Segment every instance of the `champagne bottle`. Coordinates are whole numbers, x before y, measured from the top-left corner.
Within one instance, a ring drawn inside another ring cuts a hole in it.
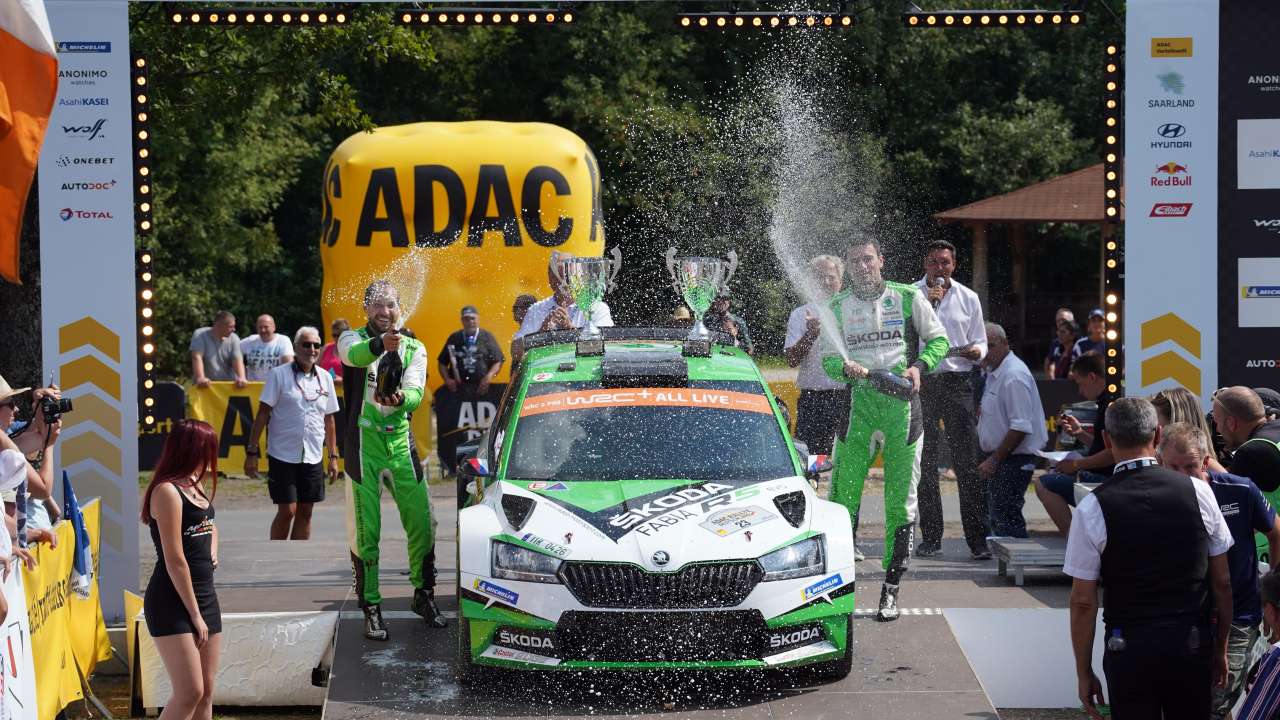
[[[385,352],[379,360],[376,373],[375,392],[380,397],[387,398],[395,394],[400,388],[404,370],[403,363],[398,352]]]
[[[885,369],[870,370],[867,379],[875,390],[889,396],[902,400],[910,400],[914,393],[914,386],[910,380]]]

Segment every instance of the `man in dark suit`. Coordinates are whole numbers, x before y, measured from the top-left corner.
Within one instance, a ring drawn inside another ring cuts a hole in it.
[[[1206,718],[1210,715],[1212,685],[1226,681],[1226,651],[1233,606],[1227,552],[1234,541],[1209,485],[1157,465],[1158,421],[1154,407],[1144,398],[1121,398],[1111,403],[1106,412],[1104,438],[1116,461],[1111,478],[1079,503],[1070,529],[1064,572],[1074,578],[1070,603],[1071,634],[1077,669],[1079,697],[1091,717],[1102,720],[1094,702],[1102,701],[1101,685],[1091,666],[1100,583],[1103,587],[1105,647],[1103,666],[1108,681],[1112,715],[1116,720]],[[1217,636],[1211,636],[1210,603],[1217,617]]]

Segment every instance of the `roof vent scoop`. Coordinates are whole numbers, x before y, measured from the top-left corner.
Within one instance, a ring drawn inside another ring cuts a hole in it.
[[[507,520],[514,530],[519,530],[526,524],[536,505],[532,499],[520,495],[504,494],[501,499],[501,505]]]
[[[601,382],[605,388],[632,387],[686,387],[688,383],[688,365],[684,357],[675,352],[639,351],[616,350],[609,348],[601,362]]]
[[[797,528],[803,523],[806,511],[806,500],[803,492],[796,491],[780,495],[774,498],[774,503],[786,521]]]

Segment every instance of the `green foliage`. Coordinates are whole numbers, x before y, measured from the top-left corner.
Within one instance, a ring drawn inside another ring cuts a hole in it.
[[[348,135],[371,127],[429,120],[487,119],[554,122],[583,136],[601,162],[609,243],[622,246],[629,262],[613,305],[620,320],[637,322],[666,317],[676,301],[660,259],[669,243],[704,253],[736,247],[744,259],[735,303],[761,349],[777,352],[794,293],[781,278],[768,242],[771,148],[764,144],[733,148],[717,141],[736,111],[722,102],[726,96],[746,97],[761,78],[761,60],[783,43],[775,34],[683,32],[674,27],[675,2],[585,5],[572,28],[400,28],[390,6],[359,5],[344,28],[172,28],[157,3],[131,5],[133,47],[152,61],[156,234],[146,242],[157,251],[160,366],[166,374],[185,374],[189,334],[223,307],[236,313],[243,336],[258,313],[271,312],[284,333],[319,320],[320,274],[317,248],[321,172],[329,153]],[[825,82],[833,132],[878,191],[831,199],[836,206],[867,202],[848,217],[874,217],[880,231],[914,244],[934,234],[931,213],[1097,162],[1102,39],[1122,30],[1104,11],[1091,12],[1086,28],[1021,30],[907,30],[892,3],[864,10],[855,29],[826,35],[822,59],[803,67],[810,88]],[[837,213],[816,220],[813,232],[836,250],[847,227]],[[919,262],[907,251],[890,263],[891,277],[914,278]]]

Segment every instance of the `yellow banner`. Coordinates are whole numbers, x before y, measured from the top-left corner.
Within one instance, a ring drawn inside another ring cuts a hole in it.
[[[71,702],[83,699],[81,679],[91,673],[97,662],[110,656],[110,648],[98,596],[98,575],[95,571],[89,599],[81,599],[69,589],[74,560],[74,529],[65,520],[54,527],[58,542],[57,549],[41,544],[30,548],[37,564],[34,570],[22,569],[31,630],[31,644],[35,670],[37,715],[40,720],[51,720]],[[99,562],[98,557],[101,504],[95,499],[82,507],[93,550],[95,569]]]
[[[434,359],[450,333],[460,329],[460,308],[472,304],[478,309],[482,326],[494,334],[505,353],[516,328],[510,312],[517,294],[550,295],[546,268],[552,251],[599,257],[604,250],[599,167],[587,144],[571,131],[547,123],[430,122],[384,127],[350,136],[333,153],[325,170],[320,251],[324,272],[322,306],[326,326],[340,316],[356,328],[366,323],[362,294],[372,279],[387,278],[400,290],[405,322],[430,352],[428,391],[443,384]],[[418,439],[427,443],[426,412],[419,412],[424,424],[414,423]],[[495,381],[506,382],[509,361]]]
[[[236,388],[233,382],[214,382],[204,388],[194,386],[187,388],[188,408],[187,417],[209,423],[219,437],[218,470],[228,475],[244,475],[245,451],[259,405],[263,382],[250,382],[243,388]],[[267,470],[266,453],[268,449],[269,438],[265,430],[260,440],[260,457],[258,469],[265,480]],[[418,438],[431,438],[417,429],[421,421],[429,434],[430,423],[415,416],[414,423],[415,433]],[[337,429],[339,453],[342,451],[342,428]],[[327,452],[322,462],[327,469]],[[416,413],[428,419],[430,413]]]

